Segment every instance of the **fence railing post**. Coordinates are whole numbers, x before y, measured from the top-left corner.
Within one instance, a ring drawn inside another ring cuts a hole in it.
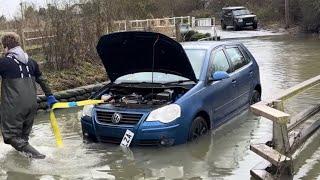
[[[290,147],[289,142],[288,135],[287,124],[282,123],[288,121],[288,118],[289,117],[284,117],[282,117],[287,119],[287,120],[283,120],[279,122],[275,121],[273,123],[273,137],[272,141],[274,144],[275,149],[279,152],[283,154],[287,154],[285,153],[288,152]],[[278,100],[280,101],[275,101],[273,102],[275,109],[284,112],[284,106],[283,101],[282,101]]]
[[[291,162],[292,158],[292,156],[290,153],[290,144],[288,134],[288,130],[287,125],[289,122],[289,117],[281,117],[283,118],[278,120],[280,121],[274,121],[273,124],[273,136],[272,140],[274,147],[274,149],[278,151],[280,153],[290,158],[290,162],[286,164],[286,169],[288,172],[288,174],[292,175],[294,170]],[[284,102],[281,100],[277,100],[273,102],[273,104],[274,108],[280,111],[284,112]]]

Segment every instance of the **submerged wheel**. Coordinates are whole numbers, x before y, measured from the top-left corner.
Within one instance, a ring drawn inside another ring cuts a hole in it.
[[[84,133],[83,136],[83,142],[86,144],[95,143],[99,142],[98,141],[96,137],[89,135],[90,136],[86,136]]]
[[[255,90],[254,90],[250,99],[250,105],[252,105],[256,103],[261,101],[261,95],[259,91]]]
[[[234,30],[235,31],[239,31],[240,29],[240,28],[235,22],[233,26]]]
[[[207,133],[209,129],[208,125],[205,119],[199,116],[200,117],[197,117],[193,120],[190,130],[189,129],[188,141],[190,141],[194,140]]]
[[[256,23],[253,24],[253,29],[256,30],[258,26],[258,24]]]
[[[221,26],[222,30],[226,30],[226,25],[223,20],[222,22],[221,20]]]

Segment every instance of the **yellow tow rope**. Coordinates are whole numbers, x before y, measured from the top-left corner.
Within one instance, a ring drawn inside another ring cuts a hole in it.
[[[54,109],[62,109],[74,107],[78,107],[88,105],[94,105],[104,103],[104,101],[102,100],[83,100],[85,101],[71,102],[61,102],[55,103],[52,107],[50,111],[50,118],[51,124],[56,141],[56,145],[60,148],[63,147],[63,143],[62,138],[58,125],[57,120],[54,113]]]

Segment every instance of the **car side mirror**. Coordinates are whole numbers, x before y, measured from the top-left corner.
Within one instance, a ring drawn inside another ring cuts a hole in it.
[[[212,74],[212,80],[215,81],[220,81],[221,80],[230,78],[229,74],[227,72],[223,71],[217,71],[213,73]]]

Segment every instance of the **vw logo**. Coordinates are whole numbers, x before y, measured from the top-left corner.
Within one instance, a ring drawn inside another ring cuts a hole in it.
[[[114,113],[112,116],[111,121],[112,119],[112,123],[117,124],[119,123],[122,117],[122,115],[118,113]]]

